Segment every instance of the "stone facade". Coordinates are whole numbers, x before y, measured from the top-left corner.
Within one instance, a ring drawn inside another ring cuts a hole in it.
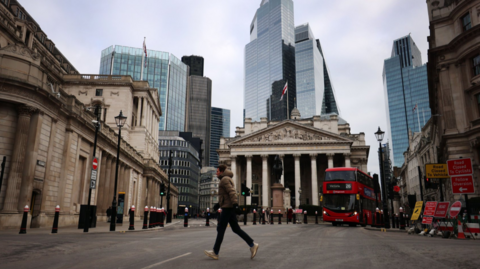
[[[284,169],[280,182],[286,189],[284,194],[291,192],[291,199],[284,200],[284,207],[293,206],[297,207],[301,204],[319,205],[319,197],[326,169],[333,167],[356,167],[363,171],[367,170],[369,146],[365,145],[364,133],[351,134],[349,124],[334,114],[306,119],[301,119],[297,109],[293,109],[291,120],[268,122],[266,118],[262,118],[260,122],[252,122],[250,118],[245,119],[245,128],[236,127],[236,138],[221,138],[219,151],[219,162],[230,166],[234,174],[233,180],[239,193],[241,184],[246,182],[247,187],[251,188],[252,195],[247,198],[247,204],[260,206],[264,208],[272,206],[271,186],[275,183],[272,178],[272,167],[275,155],[279,155],[282,161]],[[243,205],[243,199],[239,200]]]
[[[446,163],[448,159],[472,158],[474,173],[475,194],[468,197],[479,197],[480,173],[479,175],[480,153],[480,67],[475,67],[475,59],[480,56],[480,0],[459,0],[455,1],[439,0],[427,0],[428,12],[430,23],[430,29],[428,59],[429,95],[434,127],[435,145],[438,149],[436,159],[440,163]],[[459,200],[461,195],[451,195],[451,181],[446,180],[445,185],[449,200]],[[477,202],[476,214],[480,207],[480,202]]]
[[[122,130],[122,138],[119,157],[117,192],[125,192],[125,208],[134,205],[139,209],[145,206],[160,206],[159,185],[168,179],[158,163],[158,133],[154,131],[161,113],[157,95],[145,82],[133,82],[129,76],[81,76],[46,36],[25,10],[14,0],[7,8],[2,1],[0,6],[0,79],[0,159],[5,155],[7,160],[3,182],[0,191],[0,228],[19,227],[24,206],[28,204],[31,208],[28,220],[28,227],[48,227],[52,225],[55,206],[60,204],[61,210],[59,226],[77,225],[80,205],[87,203],[88,197],[95,131],[92,121],[96,116],[86,108],[97,104],[107,109],[106,117],[101,119],[96,152],[98,167],[97,188],[92,190],[91,204],[97,206],[97,221],[106,221],[106,210],[112,201],[115,178],[118,132],[114,119],[121,109],[126,112],[127,123]],[[144,121],[138,122],[138,102],[150,105],[143,108]],[[171,204],[174,210],[178,194],[177,189],[173,187]],[[108,94],[100,97],[91,94],[99,88]],[[22,17],[15,17],[17,8],[21,9]],[[144,211],[136,210],[136,217],[141,218]]]

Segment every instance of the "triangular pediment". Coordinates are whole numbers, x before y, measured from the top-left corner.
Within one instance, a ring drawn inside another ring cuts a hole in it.
[[[303,143],[329,143],[336,142],[350,143],[354,142],[350,139],[331,132],[316,128],[311,126],[305,125],[292,121],[286,120],[275,125],[254,132],[231,142],[230,145],[251,144],[269,144],[276,143],[274,144]]]

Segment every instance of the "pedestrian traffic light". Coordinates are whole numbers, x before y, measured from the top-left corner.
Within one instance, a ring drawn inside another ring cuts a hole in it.
[[[164,183],[161,183],[160,186],[160,196],[165,196],[165,187]]]
[[[247,187],[246,184],[242,183],[241,186],[241,195],[244,196],[250,196],[250,188]]]

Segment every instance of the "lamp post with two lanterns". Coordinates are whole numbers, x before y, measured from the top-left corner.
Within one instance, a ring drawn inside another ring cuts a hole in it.
[[[381,131],[380,126],[375,134],[376,138],[379,143],[379,148],[380,170],[380,174],[382,186],[382,190],[383,194],[382,196],[383,212],[384,222],[385,228],[389,229],[390,228],[390,224],[388,216],[387,196],[385,180],[384,172],[383,155],[381,143],[383,139],[385,132]]]

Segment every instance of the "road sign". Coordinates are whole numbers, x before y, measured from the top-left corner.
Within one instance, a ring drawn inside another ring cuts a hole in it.
[[[429,201],[430,202],[426,202],[424,211],[423,215],[426,216],[434,216],[437,205],[437,202]]]
[[[463,175],[468,175],[473,173],[471,158],[467,158],[463,159],[449,160],[447,162],[448,169],[448,173],[450,176]]]
[[[436,209],[434,216],[436,218],[445,218],[447,214],[448,208],[450,204],[450,202],[439,202]]]
[[[457,202],[454,202],[450,208],[450,210],[449,214],[451,218],[455,218],[459,213],[461,211],[462,203],[459,201],[455,201]]]
[[[426,173],[426,177],[429,178],[448,178],[449,176],[448,171],[447,164],[426,164],[425,167]]]
[[[420,216],[422,210],[423,202],[424,201],[417,201],[415,205],[415,206],[412,216],[411,215],[411,220],[418,220],[419,215]]]
[[[470,194],[475,193],[475,187],[474,189],[473,179],[472,175],[466,175],[464,176],[453,176],[451,177],[452,189],[453,194]]]
[[[97,157],[94,157],[93,160],[92,165],[91,176],[90,189],[95,189],[96,187],[97,171],[98,165],[98,161]]]
[[[93,159],[92,168],[95,170],[97,170],[98,165],[98,161],[96,157]]]
[[[424,217],[422,220],[422,224],[432,224],[433,218],[434,217]]]

